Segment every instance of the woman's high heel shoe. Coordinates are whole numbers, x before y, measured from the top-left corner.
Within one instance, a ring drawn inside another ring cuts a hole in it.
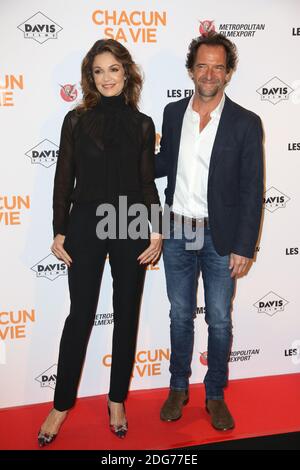
[[[58,434],[58,432],[54,433],[44,432],[40,428],[38,435],[38,443],[39,447],[43,447],[48,445],[52,443],[54,441]],[[67,412],[60,424],[58,431],[59,430],[61,426],[67,415]]]
[[[39,447],[43,447],[47,445],[48,445],[54,441],[57,435],[58,434],[44,433],[40,430],[38,434],[38,443]]]
[[[119,425],[115,425],[109,424],[110,429],[113,434],[117,437],[121,439],[124,439],[126,436],[128,429],[128,424],[127,419],[125,423],[126,424]],[[110,418],[111,414],[109,404],[109,402],[107,402],[107,406],[109,418]],[[125,406],[123,402],[124,414],[125,412]]]

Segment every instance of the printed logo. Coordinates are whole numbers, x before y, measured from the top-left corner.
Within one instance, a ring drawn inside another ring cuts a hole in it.
[[[200,355],[199,359],[201,364],[205,366],[209,365],[208,364],[208,353],[207,351],[205,352],[199,353]]]
[[[35,378],[35,380],[39,382],[41,387],[44,388],[48,387],[54,390],[56,385],[57,371],[57,364],[54,364],[45,371]]]
[[[36,272],[36,277],[40,278],[43,277],[53,281],[60,276],[67,275],[67,266],[64,262],[59,260],[51,253],[51,254],[46,257],[30,268]]]
[[[6,311],[0,311],[0,342],[8,339],[13,340],[23,339],[27,337],[27,332],[26,328],[29,323],[35,323],[36,319],[36,313],[34,309],[31,309],[31,311],[25,309],[21,309],[17,311],[10,310]]]
[[[228,363],[229,362],[245,362],[251,360],[253,356],[256,356],[260,354],[260,349],[253,349],[249,350],[241,350],[231,351],[229,359]],[[208,364],[208,355],[207,351],[202,353],[198,353],[200,354],[199,358],[200,362],[203,366],[207,366]]]
[[[254,37],[257,31],[264,31],[265,27],[265,24],[249,23],[224,23],[226,24],[221,23],[218,27],[214,25],[214,20],[205,20],[203,21],[199,20],[200,23],[199,30],[201,36],[207,36],[211,31],[213,32],[217,31],[228,37],[245,37],[249,38]]]
[[[177,98],[186,97],[190,97],[193,95],[194,91],[193,89],[168,89],[167,92],[167,98]]]
[[[270,187],[265,193],[264,198],[264,207],[270,212],[274,212],[278,209],[287,207],[286,206],[287,202],[289,202],[290,198],[286,195],[274,187]]]
[[[244,37],[251,38],[255,36],[256,32],[265,30],[265,24],[247,23],[246,24],[242,23],[237,23],[231,24],[233,23],[225,24],[220,24],[219,28],[219,32],[228,37]]]
[[[15,101],[14,101],[16,90],[24,90],[24,77],[22,74],[18,76],[11,74],[6,74],[1,76],[0,83],[0,107],[11,107],[16,105]]]
[[[63,100],[67,102],[70,102],[75,101],[78,95],[78,92],[74,83],[74,85],[70,84],[65,84],[67,85],[60,85],[61,89],[60,90],[60,95]]]
[[[94,326],[104,326],[113,324],[114,320],[113,315],[113,313],[104,313],[102,314],[96,314],[95,317]]]
[[[209,32],[213,31],[214,33],[215,29],[214,20],[205,20],[203,21],[199,20],[200,25],[199,27],[199,31],[201,36],[207,36]]]
[[[28,151],[24,154],[30,158],[32,164],[39,164],[47,168],[48,168],[57,162],[59,147],[48,139],[44,139],[44,140]]]
[[[137,351],[135,358],[133,370],[132,377],[141,377],[139,378],[154,376],[158,376],[162,374],[161,368],[164,363],[168,365],[170,358],[170,349],[154,349],[152,350],[143,350]],[[103,355],[102,361],[102,365],[107,368],[111,367],[111,354]]]
[[[230,355],[229,362],[243,362],[250,361],[254,355],[255,356],[256,356],[260,354],[260,349],[253,349],[249,350],[241,350],[231,351]]]
[[[257,93],[261,95],[261,101],[268,101],[275,105],[283,100],[288,100],[290,95],[294,90],[288,85],[277,77],[274,77],[271,79],[258,89],[257,88]]]
[[[286,248],[285,253],[287,256],[298,255],[299,253],[299,248],[297,247],[288,247],[290,248]]]
[[[23,196],[17,195],[6,196],[8,195],[0,195],[0,228],[2,224],[6,226],[11,225],[21,225],[22,223],[21,216],[25,211],[31,208],[30,195]]]
[[[206,311],[206,310],[205,306],[198,306],[196,307],[195,316],[198,315],[205,315]]]
[[[50,39],[57,39],[57,35],[63,28],[39,11],[34,15],[22,23],[18,27],[24,34],[24,38],[28,39],[32,39],[36,41],[41,44],[45,42]]]
[[[257,308],[259,314],[260,313],[264,313],[270,316],[272,316],[276,314],[276,313],[280,311],[284,311],[285,306],[289,303],[289,302],[275,293],[271,291],[253,305]]]
[[[300,149],[300,142],[289,142],[288,145],[288,151],[299,151]]]
[[[95,10],[92,14],[92,20],[94,24],[101,27],[101,35],[102,37],[114,39],[121,42],[126,42],[131,41],[134,43],[157,43],[157,33],[160,27],[165,28],[167,24],[167,16],[166,12],[138,10],[131,11],[123,10]]]
[[[292,354],[292,363],[295,365],[299,365],[300,363],[300,340],[298,339],[297,339],[293,341],[292,346],[292,350],[291,348]]]
[[[297,356],[300,357],[300,348],[288,348],[290,349],[285,349],[284,352],[284,356],[287,357]]]

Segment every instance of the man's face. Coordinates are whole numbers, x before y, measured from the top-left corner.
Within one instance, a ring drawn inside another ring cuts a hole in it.
[[[195,62],[193,68],[189,73],[195,84],[195,91],[203,98],[212,98],[220,94],[222,94],[226,84],[229,81],[231,73],[226,71],[226,52],[223,46],[201,45],[198,49]]]

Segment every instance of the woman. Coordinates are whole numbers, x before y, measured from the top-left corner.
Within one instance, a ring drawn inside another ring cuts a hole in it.
[[[142,295],[146,264],[157,262],[162,248],[161,220],[151,220],[153,232],[149,238],[148,221],[146,237],[120,237],[110,233],[106,239],[96,226],[103,219],[95,214],[99,204],[111,204],[115,210],[118,230],[119,213],[126,217],[119,201],[119,196],[127,197],[127,204],[143,203],[149,218],[151,206],[160,204],[154,180],[154,161],[155,131],[151,118],[139,112],[137,107],[141,92],[142,82],[141,74],[126,48],[114,39],[98,40],[87,54],[82,63],[82,77],[83,103],[68,113],[63,122],[59,154],[54,183],[53,208],[54,241],[51,248],[53,253],[68,265],[68,276],[71,304],[70,313],[66,320],[61,340],[56,385],[53,408],[41,427],[38,437],[39,446],[44,446],[53,441],[69,410],[74,404],[88,340],[96,311],[103,268],[108,254],[113,281],[113,297],[114,323],[110,388],[108,399],[108,410],[110,418],[110,429],[118,438],[124,438],[128,428],[124,407],[134,360],[140,300]],[[127,227],[132,217],[127,220]]]

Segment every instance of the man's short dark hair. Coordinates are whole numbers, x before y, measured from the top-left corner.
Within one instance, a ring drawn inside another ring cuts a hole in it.
[[[186,61],[186,68],[191,71],[195,63],[197,52],[201,45],[216,46],[223,46],[225,50],[226,54],[226,68],[227,72],[235,69],[237,64],[238,58],[237,53],[237,49],[234,43],[230,41],[227,37],[220,33],[210,32],[206,35],[200,36],[192,40],[192,42],[190,43]]]

